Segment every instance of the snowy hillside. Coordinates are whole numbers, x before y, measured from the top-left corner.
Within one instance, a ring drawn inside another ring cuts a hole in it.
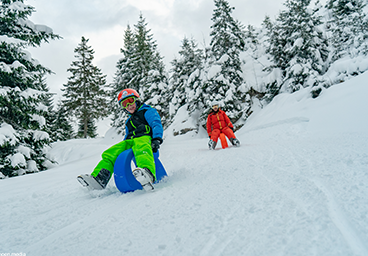
[[[167,179],[156,186],[155,193],[139,191],[122,195],[111,180],[106,191],[91,193],[82,188],[76,180],[78,174],[90,172],[99,160],[103,150],[119,140],[111,138],[67,141],[55,144],[50,153],[60,165],[48,171],[0,181],[0,203],[1,207],[0,230],[0,253],[23,253],[28,256],[57,255],[212,255],[334,255],[368,255],[368,120],[367,116],[368,72],[347,82],[323,91],[317,99],[310,98],[307,90],[277,96],[271,104],[251,116],[244,127],[235,133],[242,143],[240,148],[210,151],[206,148],[208,139],[205,135],[193,136],[189,133],[183,136],[174,137],[167,134],[160,152],[162,161],[169,175]]]

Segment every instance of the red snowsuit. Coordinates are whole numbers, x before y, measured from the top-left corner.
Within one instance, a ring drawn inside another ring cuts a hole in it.
[[[212,138],[210,139],[216,142],[217,142],[218,139],[221,132],[225,134],[229,139],[234,138],[235,138],[235,136],[232,129],[233,125],[228,117],[225,112],[220,109],[216,112],[212,110],[209,114],[207,120],[207,129],[208,135]]]

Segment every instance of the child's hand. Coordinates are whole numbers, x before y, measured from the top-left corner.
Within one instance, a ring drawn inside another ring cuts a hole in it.
[[[156,153],[160,147],[161,142],[162,144],[162,138],[161,140],[157,138],[156,138],[152,139],[151,145],[152,149],[152,150],[155,154]]]

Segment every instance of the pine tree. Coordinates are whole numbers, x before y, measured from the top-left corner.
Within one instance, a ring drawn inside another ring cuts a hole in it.
[[[0,172],[5,176],[10,177],[26,173],[35,172],[45,170],[50,162],[45,155],[45,147],[49,145],[49,134],[45,132],[47,107],[43,103],[48,93],[48,89],[40,83],[46,74],[51,73],[50,70],[44,67],[31,57],[25,49],[28,47],[39,47],[42,42],[47,42],[51,39],[56,39],[60,37],[53,33],[49,27],[42,25],[36,25],[27,18],[35,11],[34,7],[24,4],[22,0],[2,0],[0,7],[0,150]]]
[[[258,41],[256,29],[251,25],[248,25],[244,36],[246,40],[245,45],[249,46],[247,47],[250,48],[255,49],[257,47]]]
[[[236,121],[242,116],[244,108],[244,97],[246,90],[245,84],[243,82],[241,66],[239,55],[244,48],[244,37],[243,26],[230,15],[235,7],[230,7],[228,2],[224,0],[214,0],[215,8],[212,18],[213,24],[211,27],[210,57],[206,65],[207,69],[207,79],[204,83],[204,92],[206,99],[206,104],[209,105],[213,100],[220,101],[222,106],[232,121]]]
[[[171,109],[170,111],[173,118],[179,108],[186,104],[189,115],[196,110],[200,110],[203,111],[204,104],[204,100],[202,92],[202,84],[203,62],[203,50],[198,49],[196,42],[192,39],[190,40],[185,37],[182,42],[181,50],[179,52],[180,57],[177,59],[175,58],[171,63],[172,65],[170,81],[170,91],[174,91],[171,102]]]
[[[331,43],[334,49],[333,49],[331,58],[332,62],[337,60],[346,56],[355,57],[359,55],[368,55],[368,23],[366,15],[363,8],[367,5],[360,0],[329,0],[326,5],[326,7],[329,11],[331,17],[327,23],[327,27],[329,34]]]
[[[282,81],[281,69],[276,65],[270,61],[263,68],[263,72],[267,73],[264,77],[264,84],[265,90],[264,90],[266,94],[264,98],[268,104],[279,92]],[[271,35],[278,37],[278,30],[275,30],[275,25],[267,15],[262,23],[262,35],[259,36],[263,39],[261,45],[265,48],[264,55],[270,60],[274,58],[270,54],[271,44]]]
[[[326,27],[327,33],[331,47],[329,59],[329,69],[323,77],[324,82],[322,86],[328,87],[334,84],[339,83],[368,70],[365,60],[368,54],[368,20],[366,12],[365,14],[367,0],[364,4],[361,0],[329,0],[326,5],[327,11],[326,20],[327,18]],[[348,69],[341,69],[340,66],[348,66]]]
[[[153,40],[153,36],[147,26],[147,24],[141,13],[138,23],[135,26],[135,47],[133,57],[134,64],[132,67],[133,78],[130,84],[132,88],[139,88],[139,93],[143,101],[157,109],[161,117],[164,126],[165,128],[168,122],[168,108],[169,102],[166,95],[168,86],[167,75],[165,71],[165,67],[161,57],[157,49],[157,45],[155,40]]]
[[[119,92],[126,88],[130,88],[134,89],[140,94],[141,100],[157,109],[161,117],[164,128],[168,125],[169,110],[168,83],[164,65],[161,57],[157,49],[157,45],[153,38],[151,32],[147,27],[147,23],[141,13],[138,21],[133,32],[128,25],[124,35],[124,48],[120,50],[123,56],[117,63],[117,70],[115,74],[114,81],[111,86],[113,99],[111,104],[114,106],[112,110],[114,114],[113,119],[112,126],[116,128],[118,132],[123,132],[123,125],[127,117],[123,114],[121,110],[116,104],[116,97]]]
[[[269,39],[269,29],[272,29],[272,23],[267,16],[260,29],[257,29],[251,25],[248,25],[245,31],[245,46],[242,55],[244,59],[242,60],[243,66],[242,64],[243,75],[247,88],[245,99],[248,108],[244,113],[241,121],[245,121],[253,111],[254,107],[258,108],[262,106],[261,100],[263,100],[267,90],[265,84],[267,73],[265,69],[269,63],[270,56],[266,52]]]
[[[226,0],[214,0],[215,6],[211,20],[213,21],[213,25],[211,25],[212,30],[210,34],[211,38],[211,42],[210,44],[212,52],[216,59],[218,60],[231,52],[236,55],[240,51],[244,49],[244,37],[243,26],[236,20],[231,16],[232,12],[235,8],[230,6]]]
[[[273,30],[271,37],[269,53],[272,55],[274,64],[273,68],[281,70],[283,78],[282,83],[278,85],[281,91],[295,92],[303,87],[317,86],[320,82],[318,77],[326,71],[325,63],[328,56],[327,45],[327,41],[318,27],[321,23],[321,17],[317,15],[317,9],[311,10],[309,7],[311,0],[287,0],[285,4],[287,9],[280,12]]]
[[[39,78],[39,85],[42,90],[49,93],[46,93],[41,97],[41,103],[43,107],[43,110],[45,114],[43,115],[45,119],[45,124],[42,128],[42,130],[48,133],[50,137],[51,142],[54,142],[53,137],[53,133],[54,133],[52,124],[54,121],[55,112],[54,110],[53,95],[54,94],[49,92],[49,89],[46,83],[46,78],[43,76]]]
[[[65,141],[73,138],[74,136],[74,132],[68,116],[68,113],[65,108],[61,102],[59,102],[56,111],[51,112],[53,113],[51,127],[51,131],[50,135],[52,139],[52,141]]]
[[[77,137],[81,138],[85,138],[89,137],[90,138],[94,138],[98,135],[97,132],[97,127],[93,119],[88,119],[86,125],[86,121],[80,118],[78,126],[78,130]]]
[[[68,78],[68,82],[62,90],[64,99],[63,103],[68,112],[69,112],[77,118],[79,123],[78,136],[84,138],[96,136],[95,130],[96,132],[95,121],[100,118],[108,116],[107,98],[108,94],[104,87],[106,84],[105,75],[103,75],[100,69],[92,64],[94,51],[91,46],[86,45],[89,40],[82,37],[81,42],[74,51],[76,60],[72,62],[71,67],[67,70],[73,74]]]
[[[110,96],[111,98],[110,107],[113,114],[112,119],[112,127],[116,128],[118,133],[124,133],[124,125],[127,117],[121,109],[121,108],[117,103],[117,96],[120,91],[127,88],[131,88],[139,91],[138,84],[133,83],[134,78],[133,74],[134,64],[133,60],[135,48],[135,40],[134,35],[129,25],[128,25],[124,35],[124,48],[121,49],[121,53],[123,54],[123,58],[119,59],[116,66],[117,70],[115,74],[113,83],[111,85],[111,91]]]

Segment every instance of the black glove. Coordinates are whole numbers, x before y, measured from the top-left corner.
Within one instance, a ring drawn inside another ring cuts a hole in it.
[[[155,154],[157,152],[160,147],[161,142],[162,144],[162,139],[160,138],[154,138],[153,140],[152,138],[151,144],[152,150]]]

